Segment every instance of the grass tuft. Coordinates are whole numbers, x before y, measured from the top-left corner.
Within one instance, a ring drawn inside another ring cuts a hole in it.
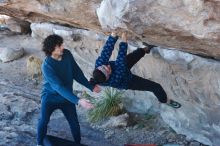
[[[116,116],[122,113],[122,110],[120,106],[121,101],[121,97],[123,93],[121,91],[111,88],[106,88],[103,95],[101,100],[97,101],[95,104],[95,108],[90,111],[89,111],[88,115],[91,122],[97,122],[106,118],[110,116]]]

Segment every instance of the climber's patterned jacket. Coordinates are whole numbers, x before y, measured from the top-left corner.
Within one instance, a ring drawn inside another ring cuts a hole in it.
[[[105,44],[101,53],[101,54],[96,61],[95,68],[96,68],[102,65],[108,65],[110,64],[112,71],[112,72],[109,79],[105,82],[99,85],[108,86],[109,86],[121,89],[127,89],[128,87],[128,82],[131,80],[132,76],[132,75],[130,71],[127,66],[126,56],[127,54],[127,50],[128,44],[125,42],[121,42],[119,45],[119,50],[118,55],[116,61],[109,61],[110,58],[114,49],[114,46],[117,41],[118,37],[114,37],[110,36],[109,37]]]

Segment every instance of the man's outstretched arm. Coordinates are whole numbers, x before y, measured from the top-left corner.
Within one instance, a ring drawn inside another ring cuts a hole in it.
[[[74,72],[73,70],[74,75],[74,79],[79,83],[86,87],[92,91],[94,90],[95,86],[96,85],[92,85],[87,79],[79,66],[73,58],[73,68]]]
[[[112,54],[113,49],[114,51],[114,46],[117,41],[118,37],[119,36],[115,36],[117,35],[113,32],[109,37],[104,46],[100,56],[98,57],[95,64],[95,68],[97,68],[99,66],[103,65],[107,65]]]

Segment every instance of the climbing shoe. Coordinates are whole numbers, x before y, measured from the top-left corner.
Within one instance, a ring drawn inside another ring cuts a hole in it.
[[[142,43],[142,44],[147,47],[143,48],[144,49],[146,53],[150,53],[150,50],[155,47],[156,47],[158,46],[147,44],[149,43],[143,42]]]
[[[175,108],[180,108],[181,106],[181,104],[171,99],[169,103],[166,103],[167,105],[172,107]]]

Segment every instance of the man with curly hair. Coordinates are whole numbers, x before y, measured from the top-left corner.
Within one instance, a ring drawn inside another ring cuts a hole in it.
[[[85,77],[72,55],[70,51],[64,48],[63,43],[63,38],[57,35],[49,35],[43,42],[43,52],[45,53],[46,57],[42,65],[43,83],[43,87],[41,95],[41,106],[40,119],[38,124],[37,135],[37,146],[43,146],[43,139],[45,138],[47,131],[47,126],[49,122],[50,117],[54,110],[59,109],[62,111],[68,122],[70,126],[72,134],[75,140],[75,143],[80,146],[81,139],[80,128],[76,111],[75,105],[78,104],[87,109],[93,108],[93,105],[87,100],[82,98],[80,99],[75,95],[74,95],[72,90],[73,80],[75,80],[79,83],[83,85],[92,91],[99,92],[100,88],[97,86],[91,85]]]

